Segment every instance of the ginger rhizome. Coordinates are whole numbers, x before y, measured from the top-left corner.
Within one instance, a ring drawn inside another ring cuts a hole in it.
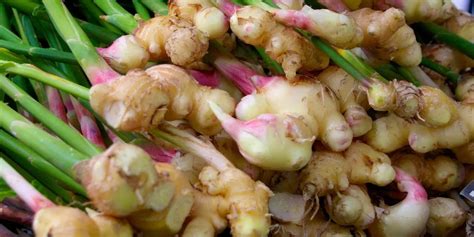
[[[417,41],[413,30],[405,23],[404,13],[400,10],[393,8],[391,8],[385,11],[377,11],[367,8],[347,13],[354,18],[358,25],[363,30],[364,34],[363,40],[361,46],[380,59],[393,61],[403,66],[417,66],[421,61],[422,54],[420,46]]]
[[[155,212],[159,212],[168,207],[176,192],[176,188],[168,174],[161,174],[156,171],[154,167],[151,159],[147,153],[141,149],[133,145],[118,143],[113,145],[105,152],[89,160],[80,163],[76,168],[77,175],[86,189],[91,200],[94,205],[100,212],[111,216],[120,217],[124,217],[141,210],[149,210]],[[138,183],[137,180],[143,180]]]
[[[340,225],[347,226],[354,226],[358,229],[362,230],[367,228],[375,219],[375,208],[372,204],[369,196],[365,187],[350,185],[347,189],[336,194],[327,196],[326,198],[325,207],[329,215],[333,221]]]
[[[201,133],[210,135],[215,134],[221,130],[220,124],[205,101],[212,101],[219,105],[226,113],[232,113],[235,105],[234,99],[226,92],[219,89],[212,89],[198,84],[185,70],[173,65],[163,64],[149,68],[145,71],[132,70],[120,78],[111,82],[94,86],[91,90],[91,106],[100,115],[113,127],[120,130],[133,131],[145,131],[154,128],[163,120],[173,120],[186,119],[195,130]]]
[[[454,14],[454,6],[451,1],[439,0],[432,0],[428,1],[424,0],[408,0],[402,1],[380,0],[372,0],[363,2],[372,2],[373,6],[374,7],[381,10],[385,10],[391,7],[394,7],[400,9],[405,13],[405,17],[408,23],[420,22],[424,21],[439,22],[447,19]]]
[[[382,207],[383,209],[376,219],[373,224],[369,226],[369,232],[371,236],[387,236],[419,236],[424,233],[426,225],[428,221],[430,210],[427,198],[427,193],[421,184],[413,177],[409,175],[400,169],[396,169],[396,177],[395,179],[399,190],[407,193],[406,197],[400,202],[392,206]]]
[[[460,186],[464,178],[464,169],[461,163],[446,156],[437,156],[431,159],[426,159],[421,155],[400,152],[392,156],[393,165],[399,168],[420,181],[425,188],[437,191],[444,192]]]
[[[55,237],[64,237],[68,236],[75,237],[97,237],[101,236],[100,233],[99,226],[85,213],[76,208],[68,207],[59,206],[55,207],[51,207],[42,209],[36,213],[33,225],[35,236],[42,237],[46,237],[50,236]]]
[[[273,59],[282,65],[284,71],[288,79],[293,80],[297,72],[306,72],[323,69],[329,65],[329,57],[313,46],[310,42],[291,28],[276,22],[272,17],[271,13],[257,7],[251,6],[247,6],[239,9],[235,12],[230,19],[230,26],[234,34],[245,43],[264,48],[266,53]]]
[[[148,60],[157,61],[167,61],[180,66],[198,68],[203,66],[202,59],[207,52],[209,45],[209,41],[208,37],[189,22],[185,20],[172,16],[157,16],[140,24],[138,28],[134,31],[132,35],[123,36],[116,40],[112,45],[107,48],[99,49],[101,56],[116,70],[125,73],[133,69],[143,68],[146,64]]]
[[[467,216],[467,212],[460,207],[456,200],[448,198],[441,197],[437,197],[428,200],[430,211],[429,217],[427,225],[427,233],[435,237],[441,237],[450,236],[451,232],[461,226],[466,222]]]
[[[167,177],[173,184],[174,190],[174,194],[165,209],[158,211],[148,209],[142,210],[129,215],[127,218],[134,227],[144,232],[145,236],[155,236],[158,234],[165,236],[172,236],[177,233],[182,229],[185,220],[190,213],[194,203],[194,191],[186,176],[176,169],[173,165],[165,163],[155,163],[154,167],[159,176]]]
[[[305,196],[309,198],[315,196],[325,196],[331,193],[344,190],[348,188],[350,184],[362,185],[367,183],[371,183],[380,186],[384,186],[392,182],[395,177],[395,172],[391,165],[390,158],[385,154],[377,151],[362,142],[354,142],[344,153],[344,154],[326,151],[316,151],[307,166],[301,170],[299,178],[299,186]]]
[[[336,95],[341,105],[341,111],[352,130],[354,137],[358,137],[363,135],[369,131],[372,127],[372,118],[367,113],[368,106],[366,94],[361,89],[359,83],[342,69],[337,67],[332,66],[323,71],[317,78],[319,80],[329,87]]]

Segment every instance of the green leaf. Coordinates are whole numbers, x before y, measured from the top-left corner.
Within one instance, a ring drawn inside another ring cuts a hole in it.
[[[16,196],[16,193],[12,190],[10,188],[3,179],[0,179],[0,202],[4,200],[5,198],[12,197]]]

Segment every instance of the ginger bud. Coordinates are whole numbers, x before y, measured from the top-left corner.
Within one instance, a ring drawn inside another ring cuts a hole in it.
[[[149,54],[147,50],[142,47],[137,40],[133,35],[125,35],[115,40],[112,45],[107,48],[98,48],[98,51],[103,58],[112,66],[112,68],[121,73],[126,73],[133,69],[137,69],[144,68],[147,63],[149,58]]]
[[[215,7],[210,7],[199,10],[194,17],[194,23],[197,29],[205,34],[211,39],[216,39],[222,36],[227,32],[229,28],[229,24],[225,16],[220,10]]]

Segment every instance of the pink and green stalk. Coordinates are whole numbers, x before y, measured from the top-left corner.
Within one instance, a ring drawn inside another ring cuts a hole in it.
[[[12,167],[2,158],[0,158],[0,175],[5,181],[28,206],[34,213],[44,208],[55,206],[55,204],[49,200],[40,193],[24,178]]]
[[[52,87],[48,86],[45,87],[45,88],[48,100],[48,106],[50,110],[55,116],[59,118],[63,121],[67,123],[68,121],[64,104],[60,95],[59,91]]]
[[[220,84],[220,77],[218,72],[216,71],[206,71],[194,70],[190,69],[192,70],[188,70],[188,72],[199,84],[204,86],[208,86],[212,88],[217,88]]]
[[[104,59],[100,57],[95,48],[85,33],[80,27],[76,20],[72,16],[61,0],[43,0],[44,5],[55,27],[61,36],[68,45],[74,55],[85,72],[90,81],[93,85],[111,81],[121,76],[109,66]]]
[[[71,100],[73,97],[68,95],[64,93],[60,94],[62,95],[63,102],[66,109],[66,114],[68,122],[69,125],[79,130],[80,130],[80,127],[76,112],[75,113],[74,107]]]
[[[258,75],[256,72],[249,67],[238,60],[230,56],[218,56],[213,63],[217,70],[223,75],[230,80],[246,95],[253,93],[257,89],[253,83],[250,79],[251,78]]]
[[[71,100],[74,110],[75,111],[80,125],[81,131],[84,137],[94,144],[100,148],[105,148],[105,144],[102,137],[100,130],[92,114],[78,102],[75,98],[71,98]]]
[[[241,7],[235,4],[230,0],[216,0],[215,3],[216,7],[223,12],[226,17],[229,18]]]

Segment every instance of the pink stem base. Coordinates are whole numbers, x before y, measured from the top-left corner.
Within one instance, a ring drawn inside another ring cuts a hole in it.
[[[105,148],[105,144],[102,137],[100,130],[92,114],[85,108],[74,98],[72,98],[71,101],[73,105],[75,111],[81,128],[81,132],[84,136],[87,139],[99,147],[104,148]]]
[[[48,86],[45,87],[45,88],[48,100],[48,104],[49,108],[54,115],[62,120],[67,123],[68,119],[67,120],[66,110],[59,92],[58,90],[52,87]]]

